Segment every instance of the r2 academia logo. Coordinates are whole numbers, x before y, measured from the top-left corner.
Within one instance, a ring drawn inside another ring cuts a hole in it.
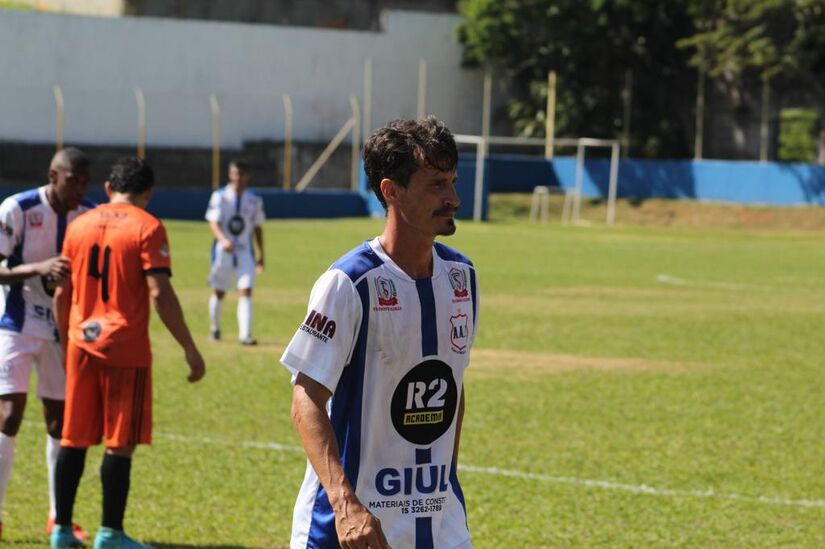
[[[391,403],[391,418],[396,431],[406,440],[415,444],[424,445],[432,443],[444,434],[452,423],[457,405],[457,388],[450,366],[439,360],[431,359],[423,362],[411,369],[400,381],[394,392]]]

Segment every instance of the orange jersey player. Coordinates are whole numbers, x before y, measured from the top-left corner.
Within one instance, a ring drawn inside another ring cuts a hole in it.
[[[125,157],[114,164],[106,189],[110,202],[77,219],[65,236],[63,254],[71,263],[71,276],[55,294],[55,310],[61,341],[66,346],[67,396],[63,433],[56,471],[57,525],[51,536],[51,547],[76,547],[78,542],[70,530],[75,496],[85,462],[86,449],[104,439],[106,451],[101,468],[103,495],[102,525],[93,544],[96,549],[115,547],[139,548],[143,546],[123,533],[123,520],[129,488],[131,457],[137,444],[151,443],[151,354],[149,336],[149,302],[153,302],[161,319],[184,350],[190,370],[189,382],[198,381],[205,373],[204,362],[192,338],[170,280],[171,272],[170,254],[166,233],[162,223],[144,210],[154,188],[154,173],[143,160]]]

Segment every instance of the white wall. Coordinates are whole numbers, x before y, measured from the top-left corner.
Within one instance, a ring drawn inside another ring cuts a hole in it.
[[[211,146],[209,94],[216,93],[222,106],[222,146],[239,146],[244,139],[283,139],[283,110],[281,94],[289,93],[295,105],[295,140],[329,141],[350,115],[349,94],[363,97],[363,69],[365,57],[373,58],[373,128],[392,118],[416,116],[418,58],[428,60],[427,111],[441,117],[455,133],[479,133],[481,124],[481,73],[460,68],[461,50],[452,35],[458,16],[407,12],[387,12],[384,31],[379,33],[145,18],[100,18],[0,10],[0,141],[53,142],[55,133],[55,104],[51,87],[60,83],[66,102],[65,137],[67,143],[132,145],[137,139],[137,110],[133,89],[140,86],[147,99],[149,146]]]

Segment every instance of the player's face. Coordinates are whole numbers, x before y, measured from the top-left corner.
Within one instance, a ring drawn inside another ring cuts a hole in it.
[[[229,167],[228,175],[230,182],[241,188],[246,188],[250,179],[250,174],[246,171],[240,169],[233,165]]]
[[[54,195],[58,203],[68,211],[76,209],[81,203],[84,198],[87,191],[89,179],[89,175],[87,169],[76,167],[59,167],[49,171],[49,177],[52,187]]]
[[[455,171],[442,171],[429,167],[421,167],[411,176],[406,188],[399,186],[396,198],[393,205],[399,218],[404,224],[429,237],[454,234],[456,230],[454,217],[460,205],[460,201],[455,189],[457,178]]]

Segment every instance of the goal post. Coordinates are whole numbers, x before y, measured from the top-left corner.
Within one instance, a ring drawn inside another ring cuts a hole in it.
[[[473,214],[472,219],[477,222],[483,221],[483,206],[485,198],[484,193],[484,170],[488,147],[485,138],[481,136],[458,134],[453,136],[457,144],[467,144],[475,146],[475,157],[473,187]]]
[[[606,224],[615,224],[615,212],[618,182],[620,145],[619,140],[582,137],[580,138],[555,138],[553,144],[553,148],[576,147],[576,160],[575,173],[573,185],[565,190],[572,200],[570,217],[574,223],[580,221],[582,190],[584,185],[586,152],[587,148],[607,148],[611,149],[607,198],[607,207]],[[489,153],[489,145],[501,146],[538,147],[546,148],[546,140],[542,138],[491,136],[486,140],[485,151]],[[461,136],[469,138],[473,136]],[[566,215],[563,221],[567,219]]]

